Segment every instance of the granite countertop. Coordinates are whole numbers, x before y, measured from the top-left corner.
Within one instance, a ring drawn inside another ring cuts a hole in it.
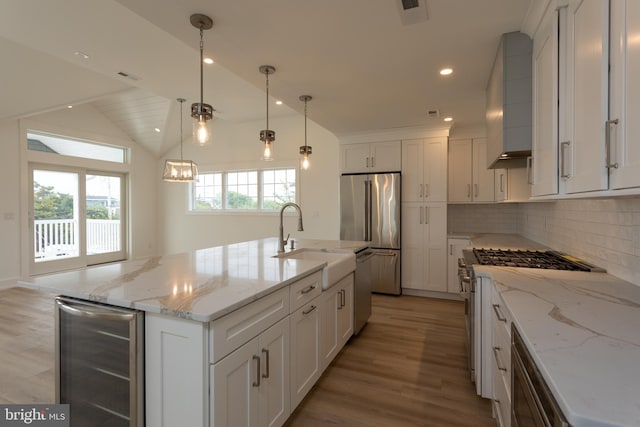
[[[321,261],[283,258],[276,258],[278,238],[267,238],[257,240],[175,254],[94,266],[71,271],[26,278],[18,281],[19,285],[52,293],[129,308],[158,313],[204,322],[214,320],[299,279],[322,269],[327,264]],[[351,253],[367,247],[367,242],[321,240],[296,240],[296,249],[309,248]]]
[[[607,427],[640,426],[640,287],[605,273],[579,272],[522,268],[481,266],[475,265],[474,270],[478,276],[491,278],[494,283],[524,340],[536,364],[571,425],[577,427]],[[509,242],[516,244],[512,248],[547,249],[536,243],[530,247],[519,235],[485,235],[479,239],[473,239],[473,247],[509,248]]]

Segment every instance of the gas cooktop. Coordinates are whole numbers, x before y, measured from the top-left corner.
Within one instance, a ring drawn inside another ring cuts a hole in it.
[[[487,249],[482,249],[474,248],[473,252],[479,264],[483,265],[550,269],[559,270],[604,272],[605,270],[568,255],[553,251],[515,250]]]

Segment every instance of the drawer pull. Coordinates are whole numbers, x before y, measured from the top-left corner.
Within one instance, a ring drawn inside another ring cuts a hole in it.
[[[493,308],[498,320],[506,323],[507,321],[506,317],[500,312],[500,308],[499,304],[493,304]]]
[[[309,286],[301,291],[301,294],[306,294],[314,290],[317,287],[314,285],[309,285]]]
[[[317,308],[315,305],[313,305],[307,310],[302,312],[303,315],[307,315],[313,311]]]
[[[254,355],[252,359],[256,361],[257,371],[256,381],[252,383],[253,388],[254,387],[260,387],[261,381],[260,367],[261,363],[261,358],[258,356]]]
[[[268,379],[270,374],[269,373],[270,369],[269,364],[270,366],[269,351],[270,350],[262,348],[262,353],[264,353],[266,358],[265,371],[265,372],[262,376],[262,378]]]
[[[507,372],[507,368],[505,367],[501,367],[500,364],[500,359],[498,355],[498,353],[500,350],[500,348],[498,347],[493,347],[493,350],[494,356],[496,360],[496,364],[499,370]]]

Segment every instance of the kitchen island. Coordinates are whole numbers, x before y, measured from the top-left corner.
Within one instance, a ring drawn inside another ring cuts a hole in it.
[[[576,427],[619,427],[640,426],[640,370],[638,366],[640,355],[640,287],[605,273],[579,272],[526,268],[484,266],[474,265],[475,274],[481,279],[478,284],[483,290],[497,294],[488,299],[506,310],[506,317],[515,325],[535,363],[569,423]],[[548,248],[515,235],[479,234],[471,237],[473,247],[544,250]],[[509,359],[504,362],[510,372]],[[487,357],[493,359],[491,352]]]
[[[143,311],[145,326],[145,387],[146,425],[218,426],[235,424],[233,417],[268,421],[273,425],[281,425],[319,377],[322,371],[348,339],[353,328],[353,272],[323,291],[322,280],[326,263],[318,260],[277,257],[277,239],[269,238],[176,254],[98,266],[21,280],[20,285],[60,295]],[[341,252],[355,264],[354,252],[367,246],[366,242],[300,240],[297,247]],[[239,394],[230,397],[231,389]]]

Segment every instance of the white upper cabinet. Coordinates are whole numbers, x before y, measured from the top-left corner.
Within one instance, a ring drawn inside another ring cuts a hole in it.
[[[402,140],[402,202],[427,202],[446,201],[447,195],[447,186],[446,182],[447,170],[447,137],[442,137],[408,140]]]
[[[558,28],[559,10],[549,8],[546,13],[540,26],[533,38],[532,74],[533,78],[533,117],[532,160],[530,167],[531,196],[537,196],[558,194],[558,159],[557,155],[558,139],[558,87],[556,83],[558,79]]]
[[[341,145],[341,173],[369,173],[401,171],[401,146],[400,141],[386,141],[384,142],[348,144]]]
[[[610,149],[609,160],[610,186],[613,190],[640,186],[640,144],[637,143],[640,136],[640,43],[638,43],[638,34],[640,34],[640,3],[636,0],[611,0],[611,21],[610,60],[611,64],[610,77],[610,116],[609,129],[605,129],[605,133],[610,132]]]
[[[559,129],[560,177],[564,182],[566,193],[575,193],[608,189],[608,175],[605,160],[605,130],[608,117],[608,86],[609,2],[605,0],[570,0],[566,17],[566,85],[560,87],[560,124]]]
[[[486,168],[487,150],[487,138],[478,138],[473,139],[449,140],[448,171],[448,202],[495,202],[495,170]]]

